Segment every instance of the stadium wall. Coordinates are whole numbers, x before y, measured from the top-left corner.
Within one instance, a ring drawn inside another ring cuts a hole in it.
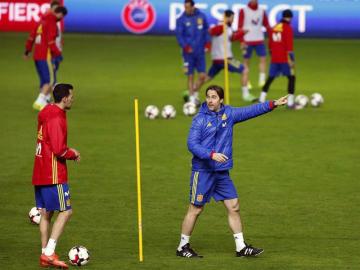
[[[87,32],[141,34],[173,35],[176,25],[176,20],[183,11],[183,1],[161,0],[65,0],[65,5],[69,8],[69,13],[65,20],[65,28],[67,32]],[[281,11],[288,8],[292,9],[295,16],[292,24],[295,30],[295,35],[303,37],[337,37],[360,38],[360,0],[274,0],[260,1],[261,5],[266,9],[271,26],[280,19]],[[49,1],[39,0],[10,0],[6,1],[0,0],[0,31],[28,31],[39,19],[39,14],[45,10],[48,5]],[[222,16],[222,12],[230,7],[236,14],[234,28],[236,29],[238,12],[248,1],[229,0],[225,1],[213,0],[198,0],[195,5],[207,15],[210,24],[215,24]]]

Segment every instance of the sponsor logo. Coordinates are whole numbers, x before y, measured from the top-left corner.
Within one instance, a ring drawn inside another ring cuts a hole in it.
[[[253,25],[258,25],[259,21],[260,21],[258,17],[256,20],[252,19],[251,21]]]
[[[226,127],[227,123],[225,122],[221,124],[223,125],[222,126],[223,128]]]
[[[121,19],[126,29],[131,32],[137,34],[141,34],[146,32],[150,30],[153,26],[156,20],[156,12],[153,6],[149,2],[148,0],[130,0],[130,2],[124,6],[121,15]]]
[[[68,191],[66,192],[64,192],[65,197],[66,196],[69,196],[70,194],[70,192]]]

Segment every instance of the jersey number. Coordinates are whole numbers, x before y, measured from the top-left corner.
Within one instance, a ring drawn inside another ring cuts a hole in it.
[[[272,38],[274,42],[281,42],[282,38],[281,32],[275,32],[272,34]]]
[[[41,142],[39,142],[36,147],[36,156],[41,156],[41,151],[42,149]]]

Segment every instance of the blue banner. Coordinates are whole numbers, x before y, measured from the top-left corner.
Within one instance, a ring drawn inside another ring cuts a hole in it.
[[[158,0],[64,0],[69,12],[65,20],[65,29],[69,32],[91,32],[114,33],[147,34],[157,34],[166,35],[173,34],[176,27],[176,20],[182,13],[184,9],[183,1]],[[360,38],[360,0],[295,0],[289,1],[273,0],[265,1],[258,1],[266,11],[269,19],[270,25],[274,25],[280,18],[282,10],[290,8],[295,15],[292,24],[296,36],[311,37],[337,37]],[[204,0],[197,0],[195,5],[207,15],[210,24],[216,24],[222,17],[223,11],[230,8],[235,12],[234,29],[236,29],[239,10],[245,6],[248,1],[238,1],[232,0],[226,1]]]

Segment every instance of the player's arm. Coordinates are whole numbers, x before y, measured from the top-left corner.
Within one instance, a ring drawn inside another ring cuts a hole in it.
[[[201,145],[201,131],[202,127],[201,120],[199,120],[196,116],[193,120],[188,137],[187,143],[189,151],[195,156],[201,159],[211,159],[214,153],[211,149],[207,149],[207,148]]]
[[[244,33],[243,34],[243,35],[240,40],[242,50],[243,49],[247,46],[246,45],[244,41],[244,35],[246,34],[247,30],[243,29],[244,25],[244,20],[245,16],[244,11],[242,8],[239,13],[238,26],[238,30],[236,31]]]
[[[26,42],[25,47],[24,57],[26,60],[29,56],[32,50],[34,42],[36,37],[37,29],[39,25],[37,25],[29,34],[28,38]]]
[[[48,34],[48,45],[50,49],[52,57],[55,58],[61,56],[61,52],[58,48],[56,44],[57,31],[57,27],[56,24],[52,23],[49,23]]]
[[[210,28],[209,27],[209,32],[210,36],[220,36],[223,32],[223,25],[217,25],[215,26],[214,26]]]
[[[50,147],[55,156],[59,158],[71,160],[79,160],[80,155],[79,152],[74,149],[69,148],[65,143],[65,124],[64,120],[58,117],[51,119],[47,124],[47,130],[49,137]]]
[[[175,33],[176,35],[177,41],[181,48],[186,52],[190,52],[191,50],[191,49],[190,45],[186,43],[184,36],[184,26],[182,21],[180,17],[176,22],[176,29]]]
[[[211,36],[209,32],[209,24],[208,24],[206,16],[203,16],[203,33],[205,36],[204,35],[205,43],[205,52],[207,52],[211,50]]]
[[[271,33],[269,33],[271,29],[268,19],[267,15],[264,9],[263,14],[263,18],[262,22],[263,20],[263,25],[266,29],[267,33],[269,34]]]
[[[238,108],[234,107],[232,111],[233,119],[234,119],[234,123],[236,123],[248,120],[256,117],[271,111],[276,107],[275,102],[276,101],[268,101],[264,103],[260,103],[244,107],[240,107]]]

